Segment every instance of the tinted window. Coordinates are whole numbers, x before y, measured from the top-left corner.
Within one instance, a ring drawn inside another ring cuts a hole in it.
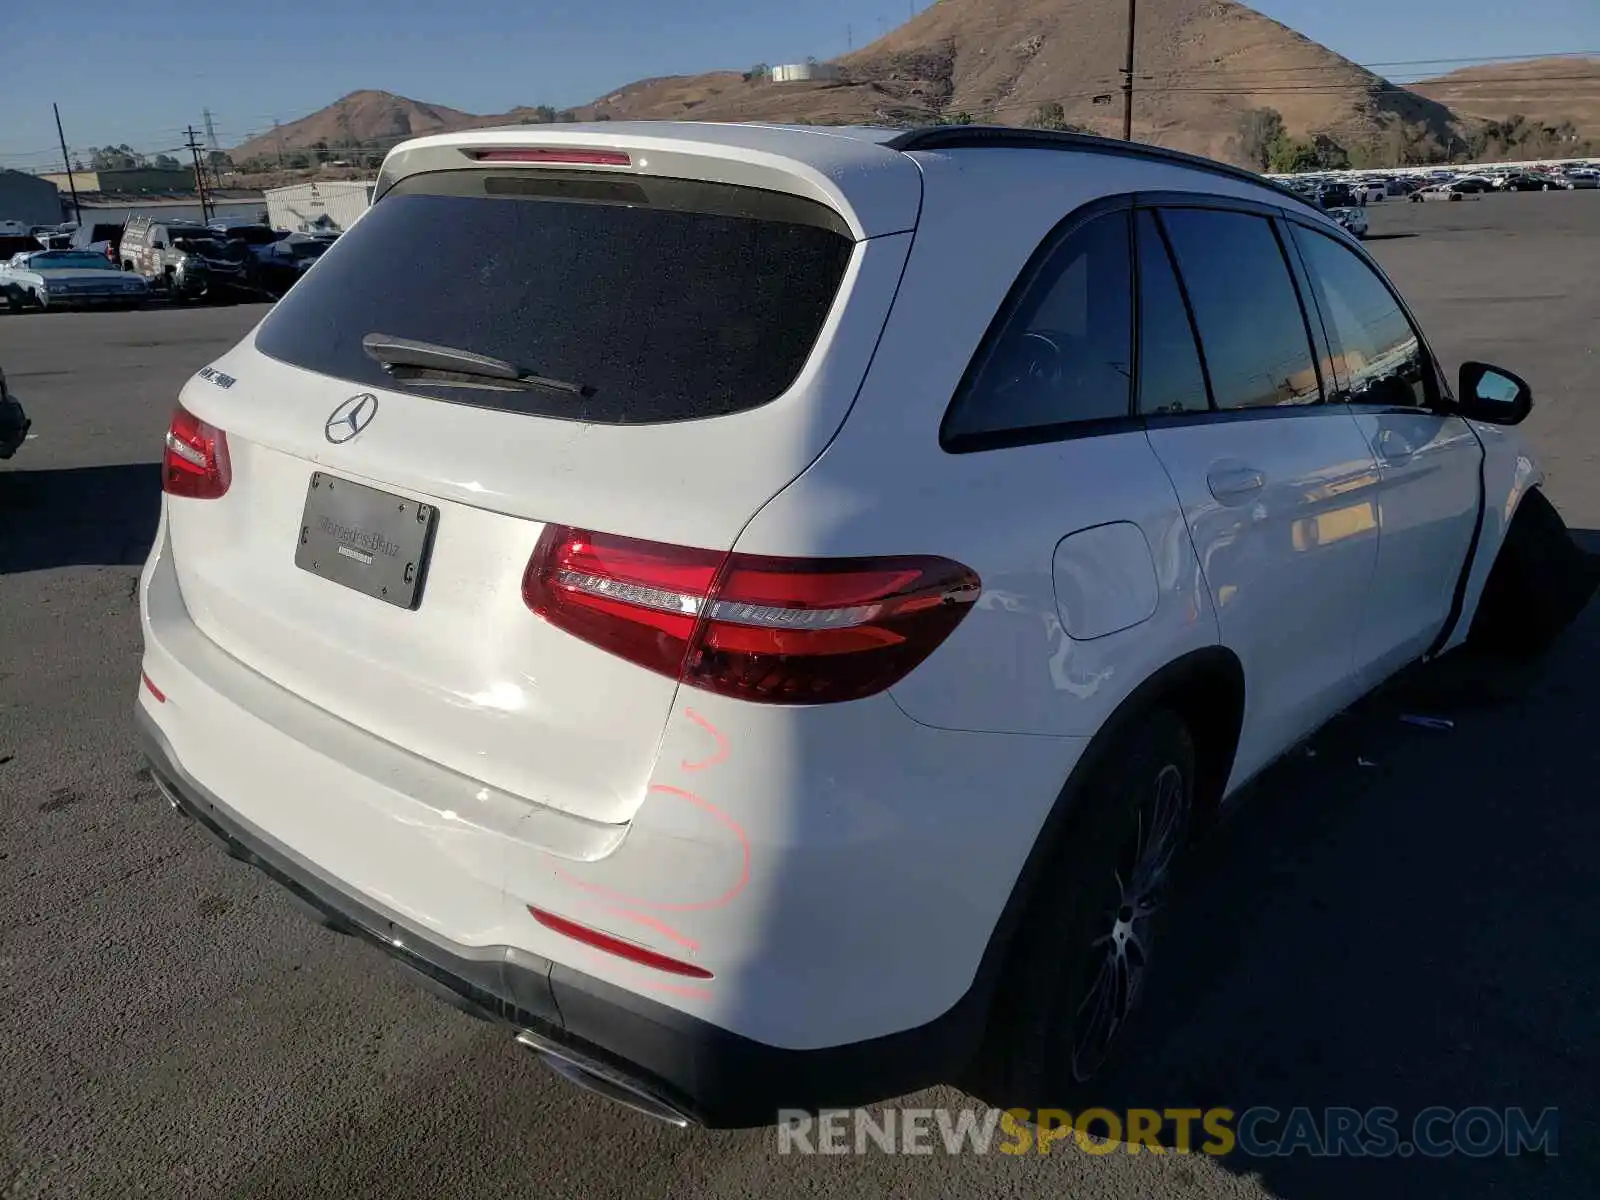
[[[1188,313],[1158,223],[1150,212],[1141,210],[1136,219],[1139,272],[1139,412],[1149,414],[1207,410],[1209,405],[1205,379]]]
[[[853,252],[853,242],[832,210],[797,197],[697,181],[481,171],[451,171],[403,179],[330,248],[321,264],[280,301],[257,334],[256,347],[274,358],[366,386],[397,386],[361,348],[364,334],[378,332],[509,361],[522,371],[588,386],[588,398],[542,390],[510,391],[413,381],[405,389],[457,403],[593,422],[628,424],[712,417],[758,407],[788,390],[812,352]]]
[[[1202,209],[1172,209],[1161,215],[1192,306],[1216,404],[1225,409],[1320,403],[1321,395],[1307,330],[1294,286],[1273,228],[1265,218],[1240,213]]]
[[[1356,254],[1324,235],[1296,226],[1294,234],[1301,248],[1331,346],[1335,376],[1342,391],[1336,398],[1359,404],[1427,406],[1431,372],[1420,340],[1391,290]]]
[[[1132,302],[1129,220],[1126,212],[1100,216],[1068,235],[1044,262],[987,353],[981,367],[950,410],[943,433],[946,443],[978,436],[1034,430],[1099,419],[1126,416],[1130,413]]]

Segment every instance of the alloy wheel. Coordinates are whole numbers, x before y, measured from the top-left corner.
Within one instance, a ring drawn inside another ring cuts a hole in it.
[[[1088,982],[1073,1018],[1070,1066],[1074,1079],[1081,1083],[1093,1077],[1105,1063],[1114,1042],[1138,1002],[1150,960],[1154,919],[1167,894],[1176,858],[1187,837],[1190,805],[1182,771],[1170,763],[1156,774],[1138,805],[1135,826],[1117,858],[1101,909],[1091,926],[1092,936],[1083,968]]]

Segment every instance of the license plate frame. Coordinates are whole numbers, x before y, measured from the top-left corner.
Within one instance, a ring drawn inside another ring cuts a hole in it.
[[[295,565],[318,577],[402,609],[415,610],[420,604],[438,523],[438,507],[319,471],[309,478],[295,554]]]

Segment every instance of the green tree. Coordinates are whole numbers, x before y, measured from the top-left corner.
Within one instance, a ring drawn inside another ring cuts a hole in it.
[[[1236,140],[1240,157],[1251,167],[1258,169],[1270,168],[1274,146],[1287,137],[1282,115],[1276,110],[1268,106],[1249,110],[1240,115]]]
[[[149,164],[156,169],[169,170],[181,169],[182,165],[177,158],[168,154],[163,153],[154,155]]]
[[[89,152],[91,168],[97,171],[105,171],[123,169],[136,169],[144,164],[144,157],[124,143],[116,146],[92,147]]]
[[[1275,174],[1292,174],[1320,170],[1336,170],[1350,167],[1350,156],[1341,144],[1325,134],[1319,134],[1309,139],[1294,139],[1281,134],[1268,149],[1266,169]]]
[[[1048,130],[1076,132],[1083,132],[1082,127],[1068,121],[1064,108],[1060,103],[1053,102],[1041,105],[1026,124],[1030,127]]]
[[[1316,170],[1318,166],[1315,150],[1310,142],[1279,135],[1268,149],[1266,169],[1275,174],[1292,174]]]
[[[1315,134],[1311,140],[1314,154],[1317,160],[1317,169],[1328,170],[1340,170],[1347,169],[1352,165],[1350,153],[1338,142],[1327,134]]]

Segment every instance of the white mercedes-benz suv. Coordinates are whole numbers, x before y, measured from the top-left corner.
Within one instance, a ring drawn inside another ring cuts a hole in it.
[[[335,927],[381,946],[470,1013],[491,1019],[569,1078],[670,1121],[722,1126],[771,1123],[779,1110],[864,1103],[944,1080],[982,1079],[1012,1094],[1067,1096],[1097,1078],[1141,990],[1161,903],[1187,838],[1266,765],[1398,669],[1477,637],[1538,644],[1582,606],[1539,578],[1565,534],[1514,426],[1532,399],[1508,371],[1468,362],[1452,390],[1406,307],[1364,250],[1321,211],[1252,174],[1172,152],[1067,134],[963,126],[919,131],[662,123],[477,130],[410,140],[387,156],[369,209],[241,343],[186,384],[165,441],[163,519],[140,584],[144,653],[136,716],[165,794]]]

